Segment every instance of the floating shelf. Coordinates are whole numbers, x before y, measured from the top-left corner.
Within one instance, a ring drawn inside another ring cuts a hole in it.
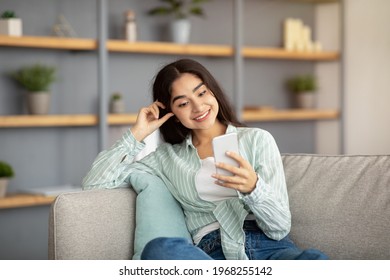
[[[16,208],[27,207],[36,206],[49,205],[54,202],[54,201],[56,197],[54,196],[32,195],[24,194],[15,194],[17,195],[12,195],[1,198],[0,199],[0,209],[7,209]]]
[[[18,37],[12,36],[0,35],[0,46],[13,47],[35,48],[46,49],[54,49],[77,50],[97,50],[97,44],[96,40],[92,39],[67,38],[53,37],[46,37],[28,36]]]
[[[233,47],[226,45],[185,44],[178,44],[162,42],[136,42],[132,43],[122,40],[107,40],[107,49],[111,52],[121,52],[145,54],[158,54],[177,55],[200,56],[229,57],[233,56],[234,52]],[[21,47],[30,48],[53,49],[82,50],[96,50],[98,47],[97,41],[93,39],[65,38],[53,37],[36,37],[30,36],[16,37],[0,35],[0,46],[7,47]],[[282,59],[311,60],[316,61],[330,61],[339,59],[339,52],[305,52],[287,51],[282,48],[244,47],[242,48],[243,56],[247,58]]]
[[[31,115],[14,115],[12,116],[0,116],[0,128],[34,127],[61,127],[84,126],[94,126],[98,124],[98,117],[95,115],[47,115],[41,116]],[[340,113],[336,110],[300,110],[296,109],[290,110],[268,110],[244,110],[242,118],[244,122],[269,121],[288,121],[311,120],[322,120],[337,119]],[[137,116],[136,114],[117,114],[113,115],[108,115],[108,121],[109,125],[129,125],[135,123]]]
[[[14,115],[10,116],[0,116],[0,127],[6,128],[9,127],[42,127],[65,126],[93,126],[97,124],[98,120],[97,116],[93,115]]]
[[[339,118],[339,112],[336,110],[320,110],[316,109],[308,110],[297,109],[287,110],[272,110],[267,109],[263,110],[244,110],[242,117],[244,122],[254,122],[277,121],[293,121],[316,120],[330,120]]]
[[[107,47],[109,51],[114,52],[146,53],[155,54],[164,54],[181,55],[204,56],[217,56],[228,57],[233,55],[233,48],[228,46],[220,45],[211,45],[189,44],[179,44],[160,42],[138,42],[130,43],[126,41],[120,40],[109,40],[107,43]]]
[[[269,48],[247,47],[243,47],[243,56],[246,58],[253,58],[276,59],[283,59],[306,60],[329,61],[339,60],[339,52],[306,52],[288,51],[284,49],[280,48]]]
[[[23,127],[42,127],[69,126],[67,127],[76,126],[94,126],[98,124],[98,117],[95,115],[14,115],[10,116],[0,116],[0,128]],[[120,114],[116,115],[108,115],[108,123],[111,125],[115,125],[128,124],[135,123],[137,115],[129,114]]]

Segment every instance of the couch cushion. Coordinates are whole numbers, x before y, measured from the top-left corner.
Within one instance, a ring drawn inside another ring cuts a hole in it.
[[[181,207],[168,190],[161,179],[153,175],[136,173],[131,175],[130,182],[135,191],[138,193],[136,201],[136,224],[134,242],[134,252],[133,259],[139,259],[143,249],[147,242],[158,237],[182,237],[191,239],[191,237],[186,226],[183,212]]]
[[[299,155],[283,155],[283,159],[292,215],[292,223],[291,238],[300,246],[304,248],[312,247],[320,249],[329,255],[331,259],[390,259],[390,156],[341,156]]]

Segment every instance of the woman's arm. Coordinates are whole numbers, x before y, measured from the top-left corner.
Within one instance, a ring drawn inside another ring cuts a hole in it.
[[[132,164],[136,155],[145,147],[145,143],[137,141],[130,130],[127,130],[124,134],[110,149],[101,152],[93,162],[92,167],[83,180],[81,188],[86,189],[112,188],[119,187],[124,182],[132,170]]]
[[[255,157],[254,168],[257,174],[258,178],[255,188],[249,195],[241,195],[244,202],[251,210],[255,216],[259,226],[267,236],[275,240],[279,240],[286,236],[290,231],[291,225],[291,215],[289,207],[287,188],[285,178],[283,165],[280,153],[275,141],[270,133],[263,131],[261,139],[257,138],[256,153]]]
[[[212,176],[217,179],[216,184],[225,187],[236,189],[240,197],[255,215],[258,224],[268,237],[277,240],[281,239],[289,233],[291,225],[291,218],[283,166],[279,150],[272,135],[266,131],[258,129],[251,129],[244,132],[240,139],[240,155],[236,153],[228,153],[227,155],[233,158],[239,163],[239,167],[234,166],[222,163],[217,163],[217,167],[223,168],[233,173],[235,176],[227,176],[215,174]]]
[[[91,169],[83,180],[82,185],[82,189],[111,188],[119,187],[128,177],[130,173],[136,169],[133,164],[134,158],[145,146],[144,139],[156,130],[174,114],[170,113],[159,119],[159,108],[166,108],[163,104],[157,101],[148,106],[140,109],[135,125],[123,135],[121,139],[116,142],[110,149],[103,151],[99,154],[93,163]]]

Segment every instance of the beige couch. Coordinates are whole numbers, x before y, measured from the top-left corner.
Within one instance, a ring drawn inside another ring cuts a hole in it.
[[[292,215],[292,223],[291,238],[302,248],[310,247],[320,249],[329,255],[331,259],[390,259],[390,156],[335,156],[290,154],[283,157]],[[131,259],[133,254],[133,246],[135,222],[135,203],[136,195],[130,187],[112,190],[101,190],[64,194],[60,195],[52,205],[49,230],[49,259]]]

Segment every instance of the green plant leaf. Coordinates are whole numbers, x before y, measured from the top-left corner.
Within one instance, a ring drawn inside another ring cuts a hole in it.
[[[150,9],[148,12],[149,15],[173,15],[175,18],[180,19],[186,18],[192,15],[201,17],[205,16],[204,10],[200,5],[210,0],[193,0],[189,1],[181,0],[160,0],[160,2],[164,2],[165,6],[160,6]]]
[[[16,16],[14,12],[9,10],[7,10],[3,12],[0,17],[3,19],[17,18],[16,17]]]
[[[54,67],[38,64],[36,64],[31,66],[27,66],[22,68],[16,72],[12,73],[11,76],[19,85],[29,91],[33,92],[44,91],[48,91],[51,84],[56,80],[55,73],[55,69]]]
[[[14,177],[14,172],[12,166],[7,163],[3,161],[0,161],[0,178],[9,178]]]

